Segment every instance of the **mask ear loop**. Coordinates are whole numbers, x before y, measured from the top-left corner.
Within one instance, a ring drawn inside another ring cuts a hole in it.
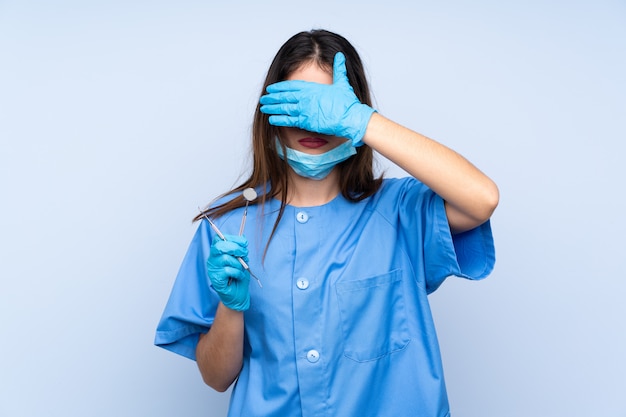
[[[285,155],[287,152],[287,148],[286,144],[282,141],[279,135],[275,135],[274,138],[274,143],[275,151],[280,158],[282,159],[284,158],[280,155]]]

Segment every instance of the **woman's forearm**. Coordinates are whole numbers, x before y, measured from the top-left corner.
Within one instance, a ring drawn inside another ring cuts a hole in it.
[[[398,124],[375,112],[371,117],[363,140],[371,147],[428,186],[445,200],[449,223],[452,230],[457,232],[468,230],[481,224],[488,220],[498,204],[499,196],[498,189],[494,182],[458,153],[437,142]]]
[[[219,392],[226,391],[239,374],[242,366],[244,330],[244,324],[243,313],[227,308],[220,301],[214,321],[208,333],[201,335],[196,350],[196,359],[200,372],[205,383]]]

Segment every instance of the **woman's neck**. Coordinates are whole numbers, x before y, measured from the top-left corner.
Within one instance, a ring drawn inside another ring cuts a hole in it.
[[[338,169],[333,169],[326,178],[319,180],[308,179],[291,172],[290,181],[290,194],[287,199],[287,203],[293,206],[300,207],[308,207],[319,206],[327,203],[334,199],[339,194],[340,190],[338,173]]]

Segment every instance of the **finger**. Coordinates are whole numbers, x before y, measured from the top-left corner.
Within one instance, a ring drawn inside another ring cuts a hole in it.
[[[341,52],[337,52],[334,57],[333,70],[333,84],[341,83],[344,82],[348,82],[346,66],[345,65],[345,55]]]
[[[234,242],[243,247],[247,247],[248,246],[248,242],[247,238],[243,235],[237,235],[225,234],[224,236],[226,241]]]
[[[237,257],[243,257],[248,255],[248,251],[246,246],[242,246],[240,243],[228,240],[224,241],[216,241],[213,246],[211,250],[212,254],[229,255]]]
[[[263,105],[259,110],[263,113],[272,115],[276,115],[299,116],[299,108],[298,104],[288,103],[290,104],[273,104]]]
[[[224,267],[224,273],[230,278],[237,281],[249,281],[250,277],[248,271],[235,268],[226,267],[225,269]]]
[[[281,127],[298,127],[299,119],[298,117],[282,115],[274,115],[269,117],[269,123],[274,126]]]
[[[266,93],[276,93],[281,92],[296,91],[304,89],[311,87],[311,85],[316,83],[306,81],[298,80],[286,80],[288,81],[283,81],[272,84],[266,87]]]
[[[292,91],[286,92],[277,92],[265,95],[261,97],[259,101],[261,105],[270,104],[295,103],[296,103],[300,100],[300,92]]]
[[[239,258],[243,259],[247,264],[248,258],[247,256],[240,256],[227,254],[223,254],[219,259],[219,264],[223,267],[230,267],[242,270],[244,270],[244,267],[240,261]]]

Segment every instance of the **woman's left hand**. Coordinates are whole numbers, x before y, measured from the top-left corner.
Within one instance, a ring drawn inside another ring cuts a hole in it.
[[[363,145],[362,139],[372,114],[375,110],[359,101],[348,81],[343,52],[339,52],[335,55],[333,69],[333,84],[325,84],[296,80],[283,81],[268,86],[266,90],[268,94],[261,97],[260,102],[261,106],[260,111],[266,114],[270,114],[269,123],[275,126],[286,127],[294,127],[313,132],[341,137],[350,139],[355,147]]]

